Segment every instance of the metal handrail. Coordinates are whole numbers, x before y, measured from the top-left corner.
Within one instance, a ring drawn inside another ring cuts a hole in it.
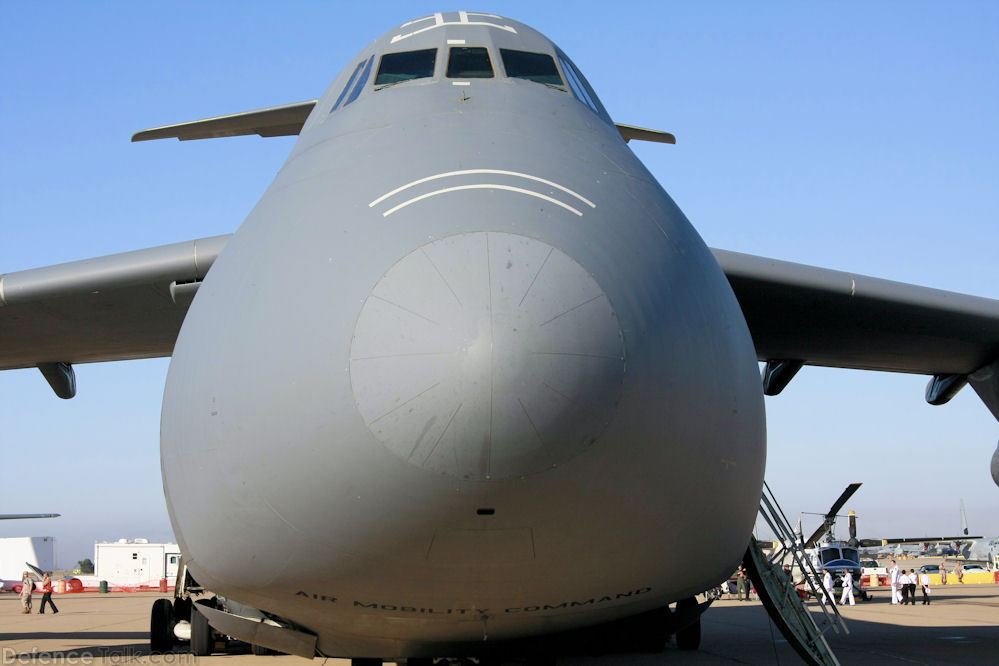
[[[834,601],[824,587],[817,587],[818,574],[805,552],[804,544],[800,535],[795,535],[792,527],[768,484],[764,480],[764,491],[761,497],[760,513],[771,528],[781,539],[781,549],[775,549],[775,556],[770,559],[772,565],[778,553],[785,557],[788,552],[804,575],[805,582],[819,603],[824,615],[826,628],[831,627],[836,634],[841,628],[844,634],[849,634],[849,630]]]

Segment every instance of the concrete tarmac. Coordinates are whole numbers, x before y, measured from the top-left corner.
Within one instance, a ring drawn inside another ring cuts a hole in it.
[[[0,664],[200,664],[273,666],[320,664],[327,666],[349,664],[349,660],[330,659],[313,661],[287,656],[254,656],[247,653],[195,658],[180,647],[172,654],[152,655],[148,647],[149,610],[158,593],[56,595],[59,615],[37,615],[40,595],[35,596],[35,614],[22,615],[16,594],[0,594]],[[999,585],[950,585],[933,589],[931,605],[891,606],[887,589],[874,590],[874,600],[841,609],[850,635],[827,633],[827,639],[842,664],[914,663],[919,664],[999,663]],[[793,664],[801,661],[772,625],[759,601],[721,600],[703,616],[701,649],[693,652],[678,651],[672,643],[662,654],[560,658],[560,666],[684,664]]]

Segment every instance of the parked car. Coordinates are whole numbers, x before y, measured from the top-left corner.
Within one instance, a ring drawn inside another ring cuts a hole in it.
[[[887,576],[887,568],[880,565],[878,561],[874,560],[861,560],[860,565],[862,569],[862,575],[866,575]]]
[[[940,565],[925,565],[920,567],[920,573],[935,574],[940,574]]]

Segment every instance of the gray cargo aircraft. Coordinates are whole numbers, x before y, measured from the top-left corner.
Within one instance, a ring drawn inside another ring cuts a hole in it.
[[[942,405],[968,382],[999,419],[999,301],[709,248],[626,143],[629,139],[671,142],[669,134],[614,123],[582,73],[553,42],[521,23],[493,15],[449,11],[403,23],[365,47],[317,100],[144,131],[133,139],[300,135],[284,166],[236,233],[0,276],[0,369],[38,367],[60,398],[76,394],[73,364],[172,355],[160,422],[163,487],[172,524],[191,577],[226,603],[156,603],[152,621],[154,642],[189,636],[196,653],[211,649],[211,630],[299,654],[381,659],[481,655],[492,645],[612,624],[629,649],[657,643],[675,630],[684,647],[696,647],[694,595],[726,579],[745,553],[759,505],[765,460],[764,394],[777,395],[804,364],[929,375],[926,400]],[[762,385],[756,361],[766,362]]]

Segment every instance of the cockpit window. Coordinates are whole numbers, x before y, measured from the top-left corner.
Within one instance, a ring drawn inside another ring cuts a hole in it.
[[[374,56],[371,56],[366,63],[364,68],[361,74],[358,78],[350,94],[344,103],[345,106],[355,101],[360,94],[366,81],[368,80],[372,66]]]
[[[357,65],[344,88],[338,97],[330,112],[334,111],[340,107],[341,103],[349,92],[357,77],[366,63],[363,61]],[[366,62],[370,63],[370,59]]]
[[[556,49],[556,55],[571,90],[576,99],[589,108],[599,117],[612,126],[613,122],[598,98],[595,92],[582,73],[562,51]]]
[[[387,85],[420,78],[433,77],[436,60],[436,49],[421,50],[386,54],[382,56],[375,80],[375,85]]]
[[[493,78],[494,75],[488,51],[483,47],[451,47],[446,74],[447,78]]]
[[[536,53],[507,49],[500,49],[500,53],[507,76],[514,78],[521,78],[540,83],[560,86],[564,85],[556,67],[554,59],[548,54],[542,53]]]
[[[358,98],[365,84],[369,77],[373,62],[374,56],[372,56],[358,64],[330,111],[332,113],[342,106],[347,106]]]
[[[573,65],[564,58],[559,58],[563,70],[569,83],[570,88],[577,99],[591,108],[594,112],[599,114],[598,108],[587,91]]]

